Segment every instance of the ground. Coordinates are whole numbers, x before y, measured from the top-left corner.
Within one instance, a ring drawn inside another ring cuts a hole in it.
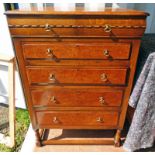
[[[15,135],[16,133],[15,137],[16,145],[12,148],[7,147],[3,144],[0,144],[0,152],[16,152],[20,151],[22,144],[25,138],[26,133],[28,129],[30,121],[29,118],[28,111],[26,110],[21,109],[17,109],[16,112],[16,130]],[[0,109],[2,109],[1,106]],[[6,113],[6,110],[5,111]],[[6,134],[7,136],[7,133]]]

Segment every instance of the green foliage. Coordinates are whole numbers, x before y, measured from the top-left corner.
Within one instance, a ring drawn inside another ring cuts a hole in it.
[[[3,144],[0,144],[0,152],[13,152],[14,148],[5,147],[7,146]]]
[[[28,112],[27,110],[19,109],[17,109],[16,112],[16,133],[15,137],[16,145],[12,148],[6,147],[4,144],[0,144],[0,152],[18,152],[20,149],[24,140],[26,132],[27,132],[29,125],[30,122]]]

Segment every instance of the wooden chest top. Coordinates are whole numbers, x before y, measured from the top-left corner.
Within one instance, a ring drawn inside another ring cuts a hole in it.
[[[150,14],[142,11],[128,9],[118,8],[113,9],[111,8],[106,8],[102,10],[89,11],[87,10],[83,7],[75,7],[75,10],[69,11],[65,11],[57,9],[53,6],[49,6],[47,7],[43,7],[42,11],[41,9],[40,11],[37,7],[33,7],[26,9],[25,8],[23,9],[10,10],[5,13],[7,15],[95,15],[114,16],[112,15],[117,16],[141,16],[145,17],[149,15]]]
[[[5,13],[7,16],[9,28],[12,35],[19,35],[17,36],[25,35],[27,36],[32,35],[39,36],[39,35],[59,37],[74,36],[84,37],[88,36],[92,37],[96,36],[115,37],[113,36],[122,37],[141,37],[146,27],[146,23],[145,18],[150,14],[140,11],[131,10],[123,9],[112,9],[108,8],[104,10],[96,11],[88,11],[83,8],[77,8],[73,11],[61,11],[57,10],[53,7],[47,7],[42,10],[38,10],[34,7],[29,10],[18,10],[8,11]]]

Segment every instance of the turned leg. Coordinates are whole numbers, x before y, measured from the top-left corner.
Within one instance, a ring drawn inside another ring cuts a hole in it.
[[[114,146],[116,147],[120,147],[121,143],[121,130],[117,129],[114,139]]]
[[[41,142],[41,138],[39,133],[39,129],[37,129],[36,131],[35,129],[36,142],[36,146],[40,147],[41,146],[42,146]]]

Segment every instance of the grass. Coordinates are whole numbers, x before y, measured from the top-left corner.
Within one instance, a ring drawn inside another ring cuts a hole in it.
[[[12,148],[10,148],[4,145],[5,144],[0,144],[0,152],[16,152],[20,151],[22,144],[25,138],[26,133],[28,129],[30,121],[29,119],[29,115],[27,110],[19,109],[17,109],[16,112],[16,124],[15,141],[16,143],[14,147]]]

